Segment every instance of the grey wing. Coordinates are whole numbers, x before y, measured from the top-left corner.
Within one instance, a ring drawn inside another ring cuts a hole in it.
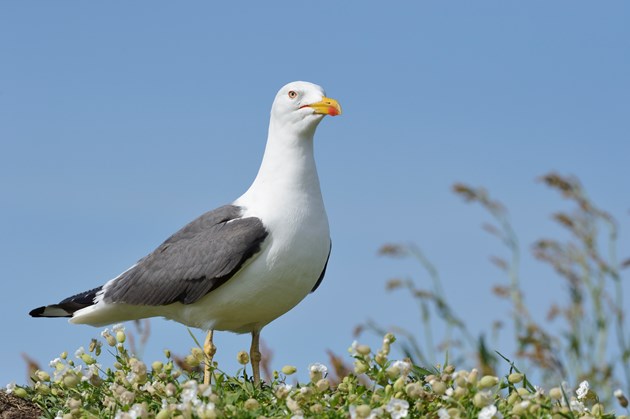
[[[138,305],[163,305],[179,302],[186,304],[193,303],[205,295],[223,284],[241,269],[245,262],[260,251],[262,243],[268,234],[260,219],[252,217],[241,218],[241,208],[229,205],[206,213],[190,223],[168,239],[153,252],[141,260],[137,264],[104,287],[104,300],[109,303],[117,302]]]

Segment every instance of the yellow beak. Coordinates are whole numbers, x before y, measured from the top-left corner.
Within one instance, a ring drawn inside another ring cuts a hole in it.
[[[333,99],[327,97],[323,97],[321,101],[304,106],[312,108],[316,114],[322,114],[326,115],[335,116],[340,115],[342,112],[341,107],[337,101]]]

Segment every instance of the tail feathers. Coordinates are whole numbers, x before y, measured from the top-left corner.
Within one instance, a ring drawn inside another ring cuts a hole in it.
[[[97,293],[102,290],[102,286],[72,296],[65,299],[59,303],[40,307],[34,309],[29,312],[30,316],[35,317],[72,317],[73,313],[83,308],[88,307],[94,304]]]

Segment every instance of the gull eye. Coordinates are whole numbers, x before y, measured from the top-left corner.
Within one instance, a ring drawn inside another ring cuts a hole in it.
[[[289,98],[294,99],[298,96],[297,92],[296,92],[292,90],[288,92],[288,94]]]

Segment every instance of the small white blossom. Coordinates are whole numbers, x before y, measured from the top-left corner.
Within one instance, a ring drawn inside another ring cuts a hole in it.
[[[400,376],[407,376],[411,369],[411,365],[408,361],[398,360],[393,362],[387,371],[393,376],[399,377]]]
[[[58,368],[58,365],[63,365],[62,362],[61,358],[55,358],[49,362],[49,366],[52,368]]]
[[[287,397],[292,389],[292,386],[288,384],[280,384],[275,387],[274,392],[275,396],[280,399]]]
[[[116,333],[120,331],[123,331],[124,333],[125,328],[123,324],[121,323],[119,323],[112,326],[112,330],[115,334]]]
[[[196,412],[199,417],[206,417],[211,414],[215,412],[215,404],[211,402],[207,402],[209,403],[202,403],[196,407]]]
[[[441,408],[437,411],[438,417],[440,419],[450,419],[450,417],[451,417],[446,408]]]
[[[478,419],[502,419],[503,415],[500,413],[495,405],[490,405],[481,409],[480,413],[479,411]]]
[[[589,385],[588,381],[585,380],[580,383],[579,387],[576,391],[577,396],[578,400],[580,400],[584,398],[587,394],[589,390]]]
[[[92,364],[87,367],[85,372],[83,374],[81,381],[87,381],[94,377],[99,375],[100,364]]]
[[[579,401],[574,398],[573,397],[570,401],[570,409],[573,411],[580,413],[584,413],[585,411],[585,407],[583,403]]]
[[[16,383],[14,382],[12,382],[6,385],[6,393],[8,394],[12,393],[15,389],[16,387]]]
[[[127,381],[132,384],[134,384],[137,380],[138,377],[137,374],[132,371],[130,371],[125,377],[126,381]]]
[[[132,419],[143,418],[148,416],[148,413],[142,404],[135,403],[131,408],[128,413],[131,417]]]
[[[80,346],[75,352],[75,357],[80,359],[85,353],[85,350],[83,346]]]
[[[392,419],[398,419],[403,418],[407,416],[409,407],[409,403],[405,400],[394,398],[392,398],[386,406],[385,409],[390,415]]]
[[[194,406],[199,405],[201,402],[197,396],[198,392],[198,382],[194,380],[190,380],[183,384],[183,389],[181,393],[181,399],[184,404],[191,404]]]
[[[309,366],[309,374],[312,382],[316,382],[323,378],[325,374],[326,374],[328,370],[326,366],[320,363],[314,363],[310,365]]]
[[[356,356],[359,355],[357,350],[358,346],[359,345],[357,340],[354,340],[351,345],[349,349],[348,347],[348,351],[352,356]]]
[[[328,370],[326,366],[324,364],[318,363],[314,363],[310,365],[309,366],[309,371],[312,372],[318,372],[322,374],[326,374]]]
[[[617,398],[624,396],[624,394],[622,390],[620,389],[616,389],[618,390],[615,390],[613,394]]]

